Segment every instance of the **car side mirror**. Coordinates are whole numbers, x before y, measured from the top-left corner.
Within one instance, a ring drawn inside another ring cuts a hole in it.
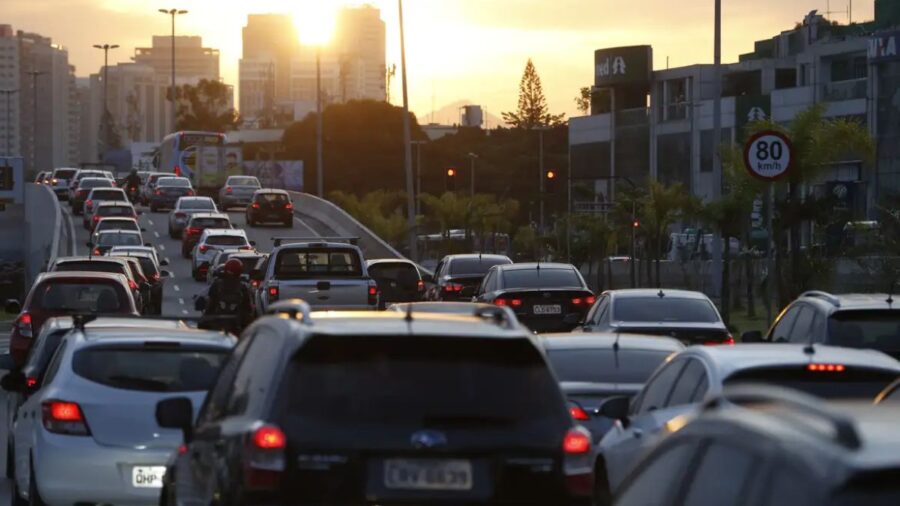
[[[563,319],[563,323],[566,325],[571,325],[576,326],[582,323],[582,315],[578,313],[568,313]]]
[[[150,242],[146,242],[145,241],[144,246],[149,247],[153,247],[153,244]]]
[[[16,299],[8,299],[5,304],[5,312],[11,314],[17,314],[21,312],[21,303]]]
[[[155,413],[156,421],[160,427],[175,429],[180,429],[183,434],[184,443],[189,443],[193,435],[193,406],[191,400],[186,397],[176,397],[163,400],[157,403]]]
[[[198,296],[195,300],[194,306],[196,311],[200,311],[202,312],[206,310],[208,303],[207,297],[202,296]]]
[[[252,240],[248,242],[252,246],[256,246],[257,242]]]
[[[249,276],[251,281],[263,281],[264,279],[264,272],[258,269],[253,269],[255,270],[252,270]]]
[[[629,413],[631,400],[629,397],[621,396],[609,398],[598,407],[595,413],[597,415],[616,420],[622,421],[623,423],[627,422]]]
[[[761,331],[748,331],[741,334],[741,341],[744,343],[760,343],[764,341],[763,336]]]
[[[14,370],[0,378],[0,388],[8,392],[24,392],[27,385],[27,381],[24,373],[18,370]]]
[[[169,264],[168,260],[164,259],[159,262],[160,267],[161,266],[168,266]]]

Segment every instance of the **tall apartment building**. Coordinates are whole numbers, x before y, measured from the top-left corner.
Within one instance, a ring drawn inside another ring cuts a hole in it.
[[[340,10],[337,18],[334,48],[339,55],[341,67],[341,82],[342,101],[357,99],[386,100],[386,30],[384,21],[381,19],[380,10],[372,6],[365,5],[360,7],[347,7]]]
[[[256,117],[265,107],[272,107],[276,104],[289,102],[291,98],[290,85],[292,61],[299,52],[299,40],[297,31],[291,16],[286,14],[250,14],[242,32],[243,50],[239,65],[240,97],[239,101],[241,114],[250,117]]]
[[[20,71],[18,41],[10,25],[0,25],[0,153],[11,155],[20,153],[20,101],[17,95],[20,84]]]
[[[198,36],[175,36],[175,55],[176,81],[193,82],[203,79],[218,81],[220,77],[219,64],[219,50],[203,47],[202,38]],[[168,36],[152,36],[152,47],[140,47],[135,49],[134,63],[151,67],[157,74],[171,76],[172,66],[172,38]]]

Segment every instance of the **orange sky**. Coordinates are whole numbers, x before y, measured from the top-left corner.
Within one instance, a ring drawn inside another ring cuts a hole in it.
[[[527,59],[532,57],[542,78],[551,109],[555,112],[576,113],[573,100],[580,86],[592,84],[593,49],[634,44],[653,44],[656,68],[664,68],[668,55],[671,67],[711,61],[713,0],[405,0],[407,51],[411,108],[422,115],[430,111],[433,95],[437,108],[463,98],[484,105],[492,115],[515,107],[518,82]],[[67,48],[79,77],[97,71],[102,63],[102,52],[91,48],[92,43],[116,43],[123,48],[110,53],[111,62],[128,61],[136,45],[149,46],[151,35],[169,33],[169,20],[156,9],[178,7],[192,11],[178,20],[178,33],[202,35],[205,46],[221,49],[222,76],[227,83],[237,84],[237,63],[241,50],[241,29],[249,12],[291,12],[297,16],[318,15],[346,2],[339,0],[11,0],[1,0],[0,22],[47,36]],[[790,28],[813,8],[825,12],[828,0],[724,0],[724,61],[735,61],[738,54],[752,50],[752,42]],[[399,62],[396,0],[369,0],[380,8],[388,29],[388,62]],[[873,0],[854,0],[854,20],[873,18]],[[846,11],[847,0],[829,0],[833,11]],[[847,15],[835,13],[831,17],[844,23]],[[399,103],[399,87],[391,95]]]

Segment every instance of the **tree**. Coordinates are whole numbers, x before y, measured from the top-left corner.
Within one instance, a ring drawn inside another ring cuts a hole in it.
[[[126,131],[130,140],[133,141],[139,139],[143,128],[144,117],[140,112],[140,108],[137,94],[138,90],[136,89],[129,93],[126,98],[127,113],[126,114]]]
[[[398,245],[405,241],[408,228],[403,209],[405,202],[405,194],[401,192],[392,192],[380,190],[367,194],[361,198],[353,194],[336,191],[329,194],[329,198],[368,228],[376,235],[391,244]]]
[[[682,212],[690,206],[690,198],[684,186],[680,183],[667,186],[656,180],[651,180],[648,189],[641,202],[641,228],[645,229],[649,243],[651,258],[655,264],[655,278],[657,287],[661,286],[660,267],[660,259],[664,244],[663,239],[671,226]]]
[[[581,87],[579,91],[579,95],[575,97],[574,101],[578,110],[584,115],[586,115],[590,112],[591,104],[591,87]]]
[[[121,149],[122,145],[121,135],[113,117],[109,110],[105,109],[101,117],[98,139],[98,144],[99,159],[102,159],[105,152]]]
[[[235,110],[230,107],[232,91],[222,82],[203,79],[196,85],[184,85],[176,89],[177,104],[177,116],[176,129],[181,130],[192,130],[218,132],[223,132],[235,129],[238,123],[238,116]]]
[[[555,126],[562,123],[565,115],[561,114],[555,115],[549,113],[547,102],[542,87],[540,78],[531,59],[528,59],[519,87],[518,109],[514,112],[503,112],[502,116],[505,122],[515,128],[521,128],[529,130],[541,127]]]

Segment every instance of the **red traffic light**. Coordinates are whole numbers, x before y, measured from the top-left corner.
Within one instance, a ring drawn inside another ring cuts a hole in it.
[[[450,177],[454,177],[456,174],[456,170],[453,168],[448,168],[447,171],[447,176]]]

